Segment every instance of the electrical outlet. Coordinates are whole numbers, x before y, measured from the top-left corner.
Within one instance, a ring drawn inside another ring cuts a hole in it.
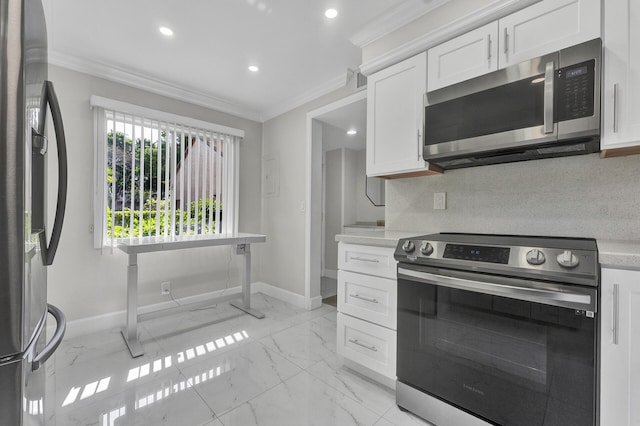
[[[438,193],[434,193],[434,210],[442,210],[446,209],[446,192],[442,192]]]
[[[169,281],[165,282],[162,282],[161,285],[161,295],[170,295],[171,291],[171,282]]]

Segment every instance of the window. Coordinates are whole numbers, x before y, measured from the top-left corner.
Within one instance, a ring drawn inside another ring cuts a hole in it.
[[[244,135],[244,131],[136,106],[95,96],[91,96],[91,105],[94,110],[95,138],[94,241],[96,248],[116,245],[118,239],[139,237],[220,234],[237,233],[238,158],[239,142]]]

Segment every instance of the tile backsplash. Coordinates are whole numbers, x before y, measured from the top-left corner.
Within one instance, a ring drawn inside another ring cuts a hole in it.
[[[385,216],[387,230],[425,232],[463,232],[588,237],[603,239],[640,240],[640,155],[605,159],[600,159],[598,154],[585,155],[478,167],[448,171],[442,175],[389,180],[386,187],[387,198]],[[437,192],[447,192],[447,210],[433,210],[433,195]]]

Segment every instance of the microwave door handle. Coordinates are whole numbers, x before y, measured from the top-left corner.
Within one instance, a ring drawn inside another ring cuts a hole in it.
[[[546,64],[545,72],[544,91],[544,115],[543,130],[546,135],[554,132],[554,111],[553,107],[554,95],[554,62],[552,61]]]

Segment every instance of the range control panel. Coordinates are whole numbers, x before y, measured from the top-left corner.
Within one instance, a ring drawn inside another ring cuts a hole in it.
[[[498,274],[528,277],[561,276],[570,280],[575,279],[576,283],[587,282],[589,286],[597,283],[598,271],[597,248],[594,240],[551,237],[486,236],[477,234],[464,234],[445,233],[406,238],[399,241],[394,257],[399,262],[435,267],[451,268],[461,270],[472,270]]]
[[[510,249],[503,247],[497,247],[479,246],[456,244],[446,244],[443,255],[444,258],[468,260],[493,263],[508,264]]]

